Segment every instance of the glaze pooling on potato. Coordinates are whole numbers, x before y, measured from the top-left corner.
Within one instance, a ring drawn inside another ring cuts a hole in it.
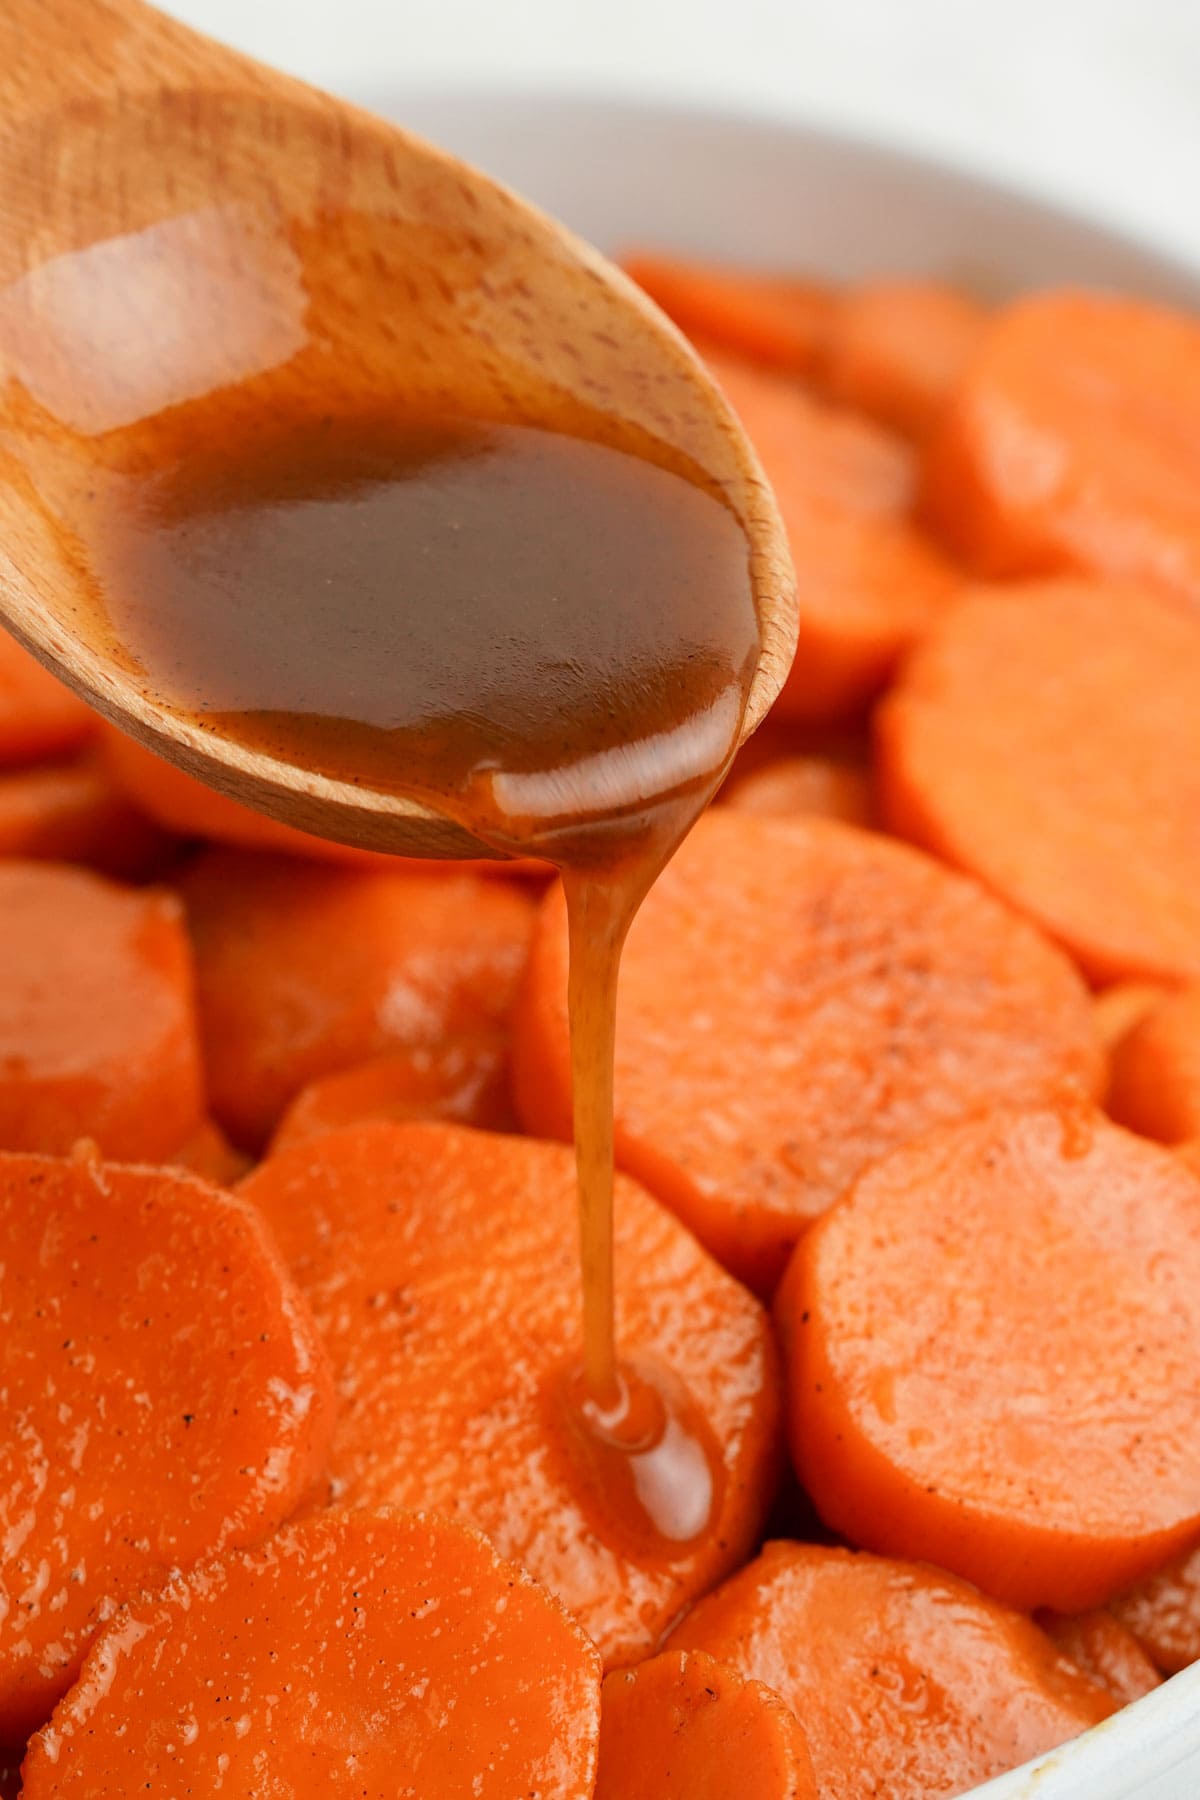
[[[563,1385],[579,1373],[580,1273],[574,1238],[574,1172],[568,1147],[434,1123],[372,1121],[348,1126],[269,1157],[246,1179],[241,1192],[264,1216],[309,1303],[331,1354],[341,1405],[328,1467],[339,1506],[421,1506],[468,1521],[560,1598],[615,1667],[648,1654],[680,1611],[749,1553],[768,1505],[779,1460],[781,1399],[775,1350],[766,1313],[668,1214],[627,1178],[617,1176],[615,1214],[622,1352],[641,1376],[649,1429],[628,1445],[628,1476],[619,1452],[590,1454],[581,1389]],[[648,1507],[635,1489],[638,1474],[660,1478],[680,1457],[689,1433],[715,1467],[709,1483],[688,1463],[688,1492],[667,1509],[661,1486]],[[667,1441],[666,1455],[653,1456],[659,1431]],[[653,1386],[667,1396],[660,1420]]]

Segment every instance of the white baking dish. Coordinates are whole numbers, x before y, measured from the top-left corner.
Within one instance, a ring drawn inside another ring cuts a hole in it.
[[[1200,273],[1067,212],[945,166],[808,128],[681,107],[567,96],[380,92],[358,95],[367,104],[471,160],[515,187],[607,250],[633,243],[677,248],[845,278],[881,272],[945,273],[1000,296],[1027,286],[1072,281],[1133,291],[1200,306]],[[1200,1800],[1200,1664],[1081,1738],[975,1791],[978,1800]]]

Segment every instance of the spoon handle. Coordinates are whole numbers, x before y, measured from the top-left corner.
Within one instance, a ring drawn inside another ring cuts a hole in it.
[[[262,108],[261,139],[243,159],[262,169],[267,183],[280,165],[271,130],[276,108],[299,102],[311,112],[332,109],[333,102],[170,19],[143,0],[0,0],[0,289],[51,257],[186,209],[184,194],[173,187],[182,165],[210,170],[209,189],[222,174],[224,112],[245,103]]]
[[[4,0],[0,10],[0,157],[28,121],[69,104],[113,99],[115,95],[192,87],[237,67],[239,87],[254,86],[255,65],[159,12],[142,0]]]

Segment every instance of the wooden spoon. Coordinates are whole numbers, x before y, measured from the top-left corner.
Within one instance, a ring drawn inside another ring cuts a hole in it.
[[[6,0],[0,14],[0,619],[47,665],[120,726],[211,786],[294,826],[396,852],[427,856],[480,855],[480,845],[460,826],[413,801],[329,779],[240,746],[156,705],[110,647],[88,635],[87,562],[69,529],[71,482],[102,480],[115,455],[153,455],[155,421],[188,402],[253,378],[258,396],[336,395],[343,406],[387,400],[581,433],[643,456],[685,458],[721,488],[747,528],[763,647],[744,728],[756,726],[782,685],[795,643],[794,587],[783,528],[754,454],[719,392],[685,341],[622,275],[571,233],[458,161],[363,112],[222,48],[133,0]]]

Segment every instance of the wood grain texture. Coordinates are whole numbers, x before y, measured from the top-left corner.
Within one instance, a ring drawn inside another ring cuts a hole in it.
[[[204,398],[235,386],[248,409],[332,395],[339,406],[439,407],[587,436],[700,477],[730,502],[750,534],[764,648],[744,727],[753,730],[780,688],[795,644],[794,588],[782,527],[752,449],[692,350],[618,271],[560,226],[449,156],[360,111],[219,47],[134,0],[9,0],[0,17],[0,617],[29,648],[109,717],[212,786],[304,830],[420,856],[479,855],[479,845],[457,824],[410,801],[309,774],[215,736],[153,702],[118,657],[86,636],[88,561],[68,528],[74,494],[135,475],[193,408],[200,431]]]

